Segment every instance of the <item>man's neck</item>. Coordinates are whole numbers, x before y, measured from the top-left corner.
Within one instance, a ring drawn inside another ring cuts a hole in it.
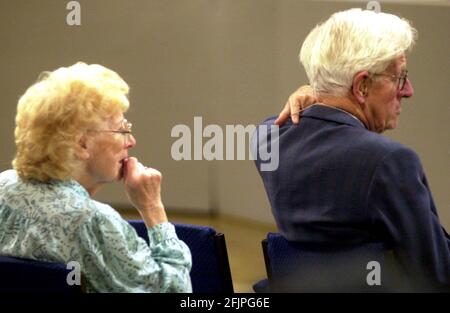
[[[361,107],[357,102],[345,97],[320,96],[319,96],[318,99],[320,103],[346,111],[354,116],[363,123],[366,128],[370,130],[370,125],[365,113]]]

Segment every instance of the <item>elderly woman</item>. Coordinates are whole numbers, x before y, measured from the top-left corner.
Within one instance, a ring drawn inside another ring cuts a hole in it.
[[[5,255],[65,263],[75,261],[79,263],[85,280],[85,287],[87,292],[191,292],[189,272],[191,267],[191,256],[188,247],[178,239],[173,225],[169,223],[160,196],[161,174],[156,170],[145,167],[133,157],[129,157],[128,150],[136,145],[136,140],[131,134],[131,124],[123,117],[129,106],[127,95],[129,87],[117,73],[102,66],[79,63],[66,68],[61,68],[49,73],[28,89],[18,102],[15,135],[17,152],[13,164],[14,169],[0,173],[0,254]],[[139,238],[133,228],[110,206],[96,201],[91,198],[104,184],[115,181],[123,181],[128,198],[138,210],[148,229],[150,244]]]
[[[434,288],[438,286],[450,287],[450,237],[441,225],[421,163],[416,153],[398,142],[381,135],[385,130],[396,128],[402,108],[402,99],[413,96],[412,85],[408,78],[406,54],[414,44],[416,32],[409,22],[391,14],[353,9],[333,14],[329,19],[312,30],[302,45],[300,59],[311,84],[312,94],[305,87],[294,93],[279,116],[266,120],[265,124],[282,124],[279,130],[279,168],[274,171],[260,171],[279,230],[288,240],[332,246],[354,246],[374,242],[381,242],[392,248],[406,273],[406,282],[400,278],[400,285],[393,283],[394,288]],[[383,276],[383,284],[395,277]],[[298,114],[302,110],[302,119],[298,127]],[[293,118],[285,123],[292,111]],[[261,160],[256,160],[259,169]]]

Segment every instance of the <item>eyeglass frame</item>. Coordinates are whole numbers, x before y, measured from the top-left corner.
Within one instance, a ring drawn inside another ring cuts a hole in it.
[[[100,132],[105,132],[118,133],[124,135],[126,145],[129,141],[129,139],[132,134],[132,123],[127,121],[127,119],[123,119],[121,122],[121,128],[125,128],[126,129],[114,130],[89,130],[87,131]]]
[[[380,73],[370,73],[372,77],[373,76],[383,76],[387,77],[394,78],[399,81],[398,82],[397,91],[399,91],[403,90],[406,84],[406,82],[408,78],[408,70],[405,70],[403,74],[399,75],[395,75]],[[400,83],[402,80],[403,78],[403,82],[401,83]]]

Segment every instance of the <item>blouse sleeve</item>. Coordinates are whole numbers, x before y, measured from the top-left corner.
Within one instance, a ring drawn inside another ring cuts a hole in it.
[[[169,223],[162,223],[148,229],[149,245],[137,235],[133,227],[123,219],[96,214],[90,219],[86,220],[79,229],[80,264],[86,287],[86,291],[91,292],[192,292],[192,288],[189,273],[192,264],[190,251],[184,242],[178,239],[173,225]]]

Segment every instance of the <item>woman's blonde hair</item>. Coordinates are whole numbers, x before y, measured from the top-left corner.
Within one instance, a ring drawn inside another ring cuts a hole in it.
[[[308,77],[313,90],[318,93],[339,96],[344,96],[351,87],[354,75],[359,72],[365,70],[376,73],[383,71],[398,57],[411,49],[417,36],[417,32],[408,21],[391,14],[358,9],[351,9],[333,14],[327,21],[317,26],[309,33],[302,46],[299,57]]]
[[[17,109],[15,135],[16,151],[16,156],[12,163],[19,176],[24,180],[35,179],[45,183],[51,179],[65,180],[71,178],[78,163],[78,159],[76,153],[81,136],[89,129],[115,115],[125,112],[129,108],[128,94],[129,88],[126,82],[115,72],[97,64],[90,65],[80,62],[68,67],[62,67],[52,72],[44,72],[36,83],[29,87],[19,100]]]

